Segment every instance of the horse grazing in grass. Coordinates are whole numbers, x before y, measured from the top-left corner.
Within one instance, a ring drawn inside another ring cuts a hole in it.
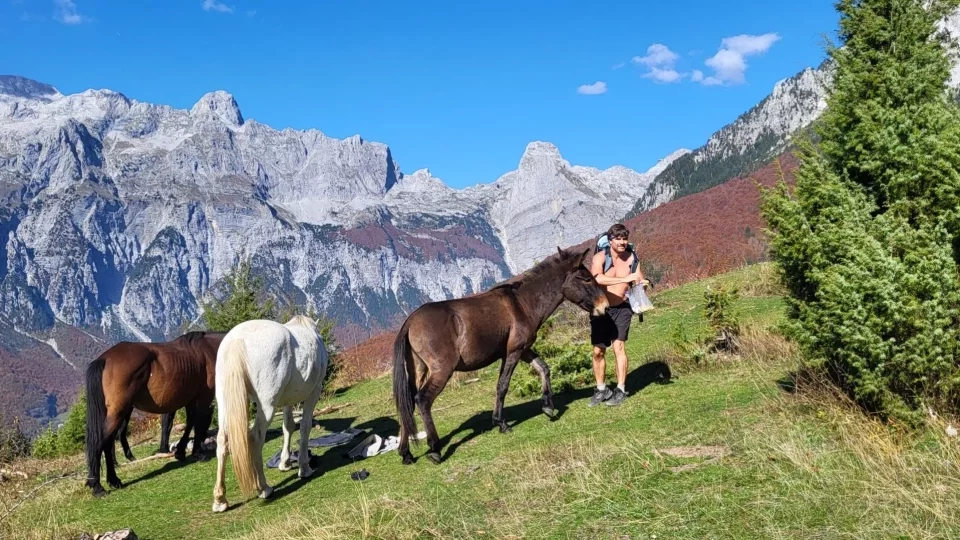
[[[440,442],[431,414],[432,404],[443,389],[454,371],[475,371],[502,359],[492,420],[502,433],[511,430],[502,416],[503,403],[514,370],[520,360],[531,364],[541,377],[543,410],[552,419],[556,413],[553,406],[548,366],[531,351],[540,327],[565,299],[594,315],[602,315],[609,305],[604,291],[584,264],[590,248],[581,251],[561,250],[558,246],[558,252],[523,274],[510,279],[482,293],[462,298],[424,304],[408,316],[394,341],[393,392],[401,426],[398,452],[406,465],[414,462],[409,447],[409,437],[415,433],[414,404],[418,407],[425,426],[429,448],[427,456],[434,463],[440,463]],[[415,370],[419,376],[414,384]]]
[[[250,320],[237,325],[227,333],[218,352],[216,371],[216,393],[219,427],[217,438],[217,469],[214,490],[213,512],[222,512],[228,508],[224,483],[226,454],[229,445],[234,473],[245,496],[258,491],[261,498],[267,499],[274,491],[266,482],[262,450],[268,427],[277,409],[283,408],[283,440],[279,470],[290,470],[290,439],[295,425],[291,407],[302,402],[298,464],[300,478],[308,478],[314,473],[309,465],[308,443],[314,409],[320,397],[329,362],[325,344],[317,330],[317,322],[299,314],[284,324],[266,320]],[[248,426],[248,399],[251,395],[256,405],[256,417],[252,430]]]
[[[164,429],[167,436],[174,412],[186,407],[188,424],[178,445],[176,455],[183,460],[191,426],[196,427],[193,455],[202,459],[202,441],[206,438],[211,418],[211,406],[214,396],[215,365],[218,347],[225,334],[212,332],[190,332],[168,342],[120,342],[103,353],[86,368],[86,453],[88,468],[87,485],[97,497],[107,494],[100,482],[101,455],[105,456],[108,484],[117,490],[123,486],[116,474],[115,442],[119,432],[127,459],[132,457],[126,438],[126,429],[133,409],[166,416]]]

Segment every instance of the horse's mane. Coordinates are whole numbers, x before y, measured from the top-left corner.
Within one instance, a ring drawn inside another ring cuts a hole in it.
[[[284,325],[289,326],[294,326],[299,325],[308,328],[315,328],[315,322],[310,318],[304,315],[295,315]]]
[[[551,272],[556,268],[569,260],[573,253],[567,249],[553,254],[526,271],[510,278],[495,285],[490,290],[501,288],[517,288],[525,284],[536,280],[540,277]]]
[[[201,341],[209,332],[205,331],[191,331],[180,336],[173,340],[176,343],[183,345],[195,345]]]
[[[188,349],[197,354],[203,355],[206,352],[201,348],[204,343],[204,338],[210,335],[225,334],[222,332],[200,331],[192,331],[184,334],[171,341],[170,343],[179,347]]]

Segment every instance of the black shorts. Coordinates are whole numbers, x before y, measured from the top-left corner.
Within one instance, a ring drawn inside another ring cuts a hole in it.
[[[591,330],[591,344],[600,346],[606,348],[610,347],[614,340],[627,341],[632,317],[634,314],[629,303],[625,301],[619,305],[608,307],[603,316],[590,318]]]

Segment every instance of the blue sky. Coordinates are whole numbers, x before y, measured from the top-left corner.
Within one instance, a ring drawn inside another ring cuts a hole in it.
[[[620,2],[546,1],[437,2],[324,1],[299,3],[226,0],[99,2],[88,0],[0,0],[0,73],[31,77],[71,94],[89,88],[109,88],[136,99],[187,109],[208,91],[222,89],[234,94],[244,116],[276,127],[315,128],[340,139],[354,134],[389,145],[403,172],[425,167],[454,188],[490,181],[515,168],[528,141],[552,141],[570,163],[605,168],[619,163],[642,172],[678,147],[697,148],[715,131],[750,108],[771,91],[774,83],[824,59],[823,34],[833,38],[837,22],[832,0],[656,1]]]

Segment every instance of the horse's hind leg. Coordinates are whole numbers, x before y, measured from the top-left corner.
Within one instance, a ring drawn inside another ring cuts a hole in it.
[[[540,376],[542,384],[542,409],[545,414],[552,419],[556,417],[556,410],[553,404],[550,377],[550,368],[543,360],[528,348],[521,356],[521,360],[530,363]]]
[[[298,462],[298,478],[308,478],[312,476],[314,472],[310,466],[309,445],[309,435],[313,425],[313,414],[323,388],[321,384],[315,389],[313,393],[304,400],[302,408],[302,414],[300,426],[300,436]]]
[[[124,421],[123,418],[129,416],[132,411],[115,413],[108,408],[108,413],[107,417],[103,450],[106,463],[106,478],[109,485],[115,489],[123,488],[123,484],[116,473],[116,439]]]
[[[134,462],[135,458],[129,445],[128,438],[128,431],[130,419],[129,415],[123,422],[119,436],[124,455],[128,461]]]
[[[222,512],[228,509],[228,502],[225,496],[225,463],[227,452],[227,446],[228,442],[225,428],[226,424],[226,418],[221,409],[218,408],[218,427],[216,452],[217,460],[217,467],[213,494],[214,500],[212,508],[213,512]]]
[[[443,371],[431,371],[425,383],[418,391],[415,398],[426,431],[429,450],[426,457],[435,464],[439,464],[441,460],[440,449],[440,440],[432,416],[431,410],[433,403],[439,394],[444,388],[452,374],[452,368],[443,368]]]
[[[261,403],[257,403],[257,414],[253,429],[254,434],[254,438],[251,450],[253,460],[257,475],[258,488],[260,492],[259,497],[263,499],[269,498],[274,489],[268,485],[265,475],[262,451],[270,421],[272,420],[275,410],[273,406]]]
[[[289,462],[290,458],[291,439],[295,424],[293,417],[292,406],[285,406],[283,409],[283,440],[281,450],[280,461],[277,468],[281,471],[289,471],[291,467]],[[306,415],[300,422],[307,421]]]

